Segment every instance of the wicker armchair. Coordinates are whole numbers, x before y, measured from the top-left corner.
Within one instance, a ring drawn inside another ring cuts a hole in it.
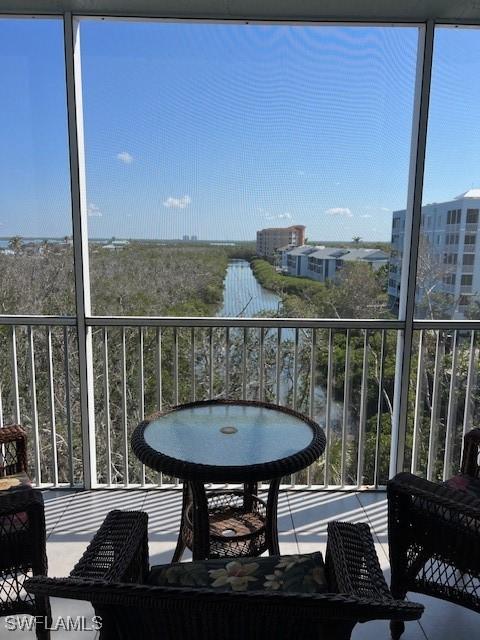
[[[28,614],[39,617],[36,628],[37,638],[45,640],[51,637],[48,629],[51,625],[51,614],[48,596],[40,595],[34,597],[26,592],[24,586],[29,576],[47,575],[46,536],[43,499],[40,490],[20,489],[16,491],[0,491],[0,616],[8,616],[20,614]]]
[[[34,597],[25,591],[24,582],[30,575],[47,575],[46,536],[43,498],[40,491],[32,489],[27,473],[26,434],[23,428],[17,424],[0,428],[0,616],[27,614],[38,616],[37,637],[46,640],[51,636],[48,630],[51,620],[50,605],[47,597],[43,596]]]
[[[109,514],[85,553],[68,578],[35,577],[27,582],[27,590],[37,595],[89,600],[102,620],[101,640],[130,640],[137,637],[143,640],[218,639],[224,640],[289,639],[301,637],[305,640],[324,638],[329,640],[348,639],[356,623],[376,619],[414,620],[422,616],[423,606],[393,599],[383,578],[368,527],[364,524],[330,523],[326,563],[329,593],[292,593],[273,591],[224,591],[203,587],[152,586],[147,584],[148,574],[147,514],[140,512],[113,511]]]
[[[388,497],[389,543],[391,571],[391,591],[395,598],[404,598],[408,591],[418,592],[444,599],[480,612],[480,467],[479,463],[480,429],[474,429],[466,435],[461,469],[461,473],[442,484],[433,483],[408,473],[398,474],[387,486]],[[399,638],[404,630],[402,622],[392,621],[392,638]]]

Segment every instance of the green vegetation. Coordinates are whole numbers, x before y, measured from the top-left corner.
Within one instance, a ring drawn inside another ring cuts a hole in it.
[[[135,241],[116,250],[105,249],[99,244],[90,244],[90,273],[92,308],[93,315],[191,315],[196,316],[215,315],[223,299],[223,282],[229,259],[240,257],[251,258],[253,245],[246,244],[230,247],[214,246],[198,243],[159,243]],[[5,314],[20,314],[75,315],[75,300],[73,266],[73,248],[68,244],[43,243],[39,246],[26,243],[19,238],[13,238],[9,246],[15,255],[0,254],[0,311]]]
[[[274,266],[265,260],[255,259],[251,263],[254,274],[262,286],[275,292],[283,298],[283,315],[287,317],[326,317],[349,318],[389,318],[393,317],[387,306],[386,284],[388,272],[385,266],[375,273],[368,264],[356,263],[348,263],[339,271],[336,279],[321,283],[305,278],[286,275],[277,272]]]
[[[225,328],[92,327],[98,481],[106,482],[107,457],[105,444],[110,433],[112,448],[111,469],[113,482],[123,482],[126,470],[124,460],[125,406],[127,438],[143,416],[181,402],[219,397],[259,399],[280,403],[314,415],[330,434],[330,453],[328,469],[323,458],[311,470],[310,482],[340,483],[343,469],[346,484],[356,484],[363,383],[366,382],[364,483],[373,484],[376,474],[381,485],[387,479],[391,430],[397,330],[386,330],[383,335],[384,358],[381,378],[382,330],[348,330],[349,360],[346,364],[347,332],[342,330],[317,329],[312,372],[312,329],[283,329],[279,353],[277,329],[229,328],[228,338]],[[229,258],[252,259],[254,245],[210,246],[205,243],[176,243],[132,242],[120,249],[111,251],[92,243],[90,250],[93,313],[97,315],[214,315],[221,304],[224,277]],[[386,305],[386,269],[375,272],[364,264],[345,265],[334,282],[323,284],[308,279],[284,276],[265,260],[251,259],[257,281],[283,298],[282,317],[389,317]],[[0,254],[0,303],[3,313],[74,315],[73,261],[71,245],[45,242],[39,249],[17,237],[10,245],[13,254]],[[60,483],[70,481],[70,441],[72,445],[73,481],[81,481],[82,471],[78,360],[75,327],[55,327],[50,332],[53,373],[53,393]],[[30,443],[34,433],[34,409],[31,391],[32,365],[30,346],[33,342],[42,480],[52,480],[51,397],[49,386],[49,331],[44,327],[16,327],[15,342],[17,353],[21,421],[30,432]],[[417,350],[413,358],[407,441],[407,463],[411,457],[413,415],[419,420],[418,470],[426,469],[431,420],[436,332],[424,332],[421,412],[415,412]],[[0,391],[4,422],[14,419],[15,383],[12,373],[12,330],[4,326],[0,330]],[[443,333],[439,382],[442,401],[449,396],[452,361],[453,336]],[[468,366],[469,338],[459,337],[457,364],[458,388],[465,388]],[[455,416],[455,444],[461,441],[463,406],[460,396]],[[130,455],[128,467],[130,482],[141,482],[141,465]],[[434,422],[439,443],[445,442],[444,410]],[[444,446],[439,444],[433,472],[438,476],[442,469]],[[331,384],[330,414],[327,418],[326,387]],[[105,403],[107,375],[110,399],[108,416]],[[297,475],[297,482],[306,482],[306,471]],[[454,462],[458,461],[461,449],[455,445]],[[147,471],[147,481],[156,481],[156,475]],[[104,358],[105,344],[108,348],[107,371]],[[378,469],[374,465],[377,448],[379,452]],[[68,355],[65,350],[65,336],[68,340]],[[331,380],[328,373],[331,355]],[[277,373],[282,383],[277,388]],[[362,375],[365,361],[367,376]],[[140,382],[145,381],[142,396]],[[312,383],[315,391],[312,406]]]
[[[110,251],[93,245],[90,250],[92,302],[94,315],[152,315],[197,316],[214,315],[223,299],[223,282],[229,258],[227,248],[198,245],[152,245],[133,242],[120,250]]]

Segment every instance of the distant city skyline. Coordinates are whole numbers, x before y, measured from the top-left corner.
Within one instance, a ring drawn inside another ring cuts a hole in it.
[[[356,235],[367,241],[390,241],[393,211],[406,207],[418,31],[415,27],[367,27],[206,24],[85,20],[81,26],[82,71],[89,236],[92,240],[112,237],[169,240],[195,235],[203,241],[254,241],[258,228],[306,224],[308,239],[320,242],[350,241]],[[0,236],[59,237],[72,234],[71,227],[62,30],[61,20],[26,20],[0,19],[0,68],[3,95],[0,107],[0,137],[7,152],[0,155]],[[442,201],[473,186],[480,186],[480,129],[473,105],[480,105],[480,83],[472,83],[480,68],[480,33],[476,30],[437,29],[423,202]]]

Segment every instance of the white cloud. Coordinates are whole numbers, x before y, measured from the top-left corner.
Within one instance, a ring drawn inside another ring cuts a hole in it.
[[[88,204],[87,210],[88,216],[93,217],[102,217],[102,213],[99,207],[95,204],[91,202],[91,203]]]
[[[134,159],[132,155],[126,151],[121,151],[123,152],[118,153],[116,157],[120,161],[125,164],[130,164],[132,163]]]
[[[368,214],[363,214],[359,216],[361,217],[359,218],[372,218],[372,215]]]
[[[281,220],[283,219],[290,220],[292,219],[292,215],[288,212],[283,212],[285,213],[273,214],[266,213],[264,217],[268,220]]]
[[[326,210],[325,213],[326,213],[333,216],[352,217],[353,215],[351,211],[348,207],[334,207]]]
[[[189,195],[184,195],[178,198],[176,197],[170,196],[163,202],[163,206],[167,208],[173,208],[184,209],[191,203],[191,199]]]
[[[386,212],[390,212],[391,210],[390,208],[386,207],[380,207],[380,210]]]

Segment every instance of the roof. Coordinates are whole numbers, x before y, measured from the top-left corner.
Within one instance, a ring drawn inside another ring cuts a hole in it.
[[[287,231],[298,230],[300,229],[305,230],[306,229],[305,225],[289,225],[291,226],[283,227],[268,227],[257,231],[257,233],[260,233],[268,231]]]
[[[465,198],[480,198],[480,188],[472,188],[454,198],[455,200],[459,200]]]
[[[343,260],[388,260],[388,255],[381,250],[371,249],[353,249],[343,256],[342,257]]]
[[[287,251],[288,255],[307,255],[310,257],[320,259],[339,259],[348,261],[365,260],[370,260],[374,261],[379,260],[388,260],[388,255],[381,250],[375,249],[367,249],[363,248],[359,249],[350,249],[334,247],[309,247],[312,251],[305,251],[306,246]]]
[[[288,249],[285,251],[290,255],[296,256],[299,255],[308,255],[316,251],[319,247],[317,247],[309,245],[302,245],[302,246],[291,248],[290,250]]]
[[[340,257],[345,254],[349,250],[339,248],[331,247],[317,247],[317,250],[311,254],[311,257],[322,259],[332,259]]]

